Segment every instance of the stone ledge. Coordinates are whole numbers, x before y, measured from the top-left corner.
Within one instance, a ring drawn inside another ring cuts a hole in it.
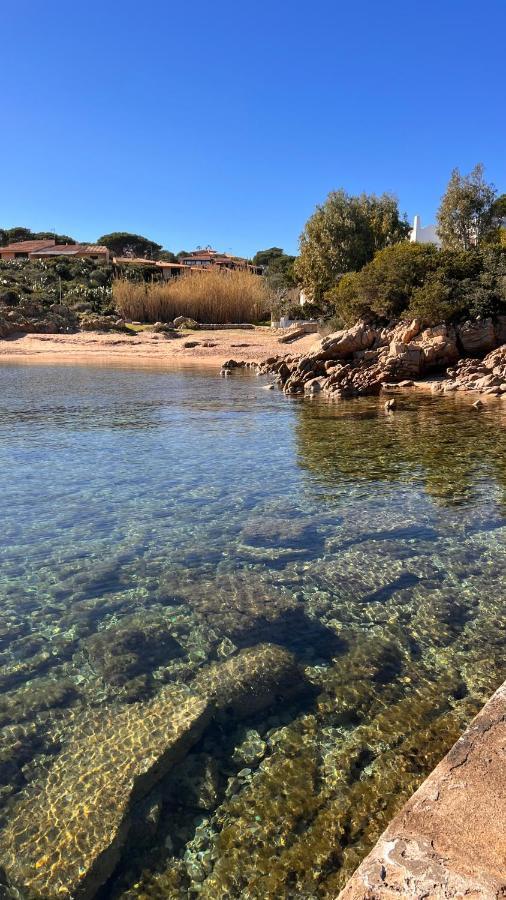
[[[392,821],[371,852],[362,863],[339,896],[339,900],[390,900],[404,898],[423,898],[427,900],[441,900],[463,898],[470,900],[498,900],[506,895],[506,681],[492,697],[445,757]]]

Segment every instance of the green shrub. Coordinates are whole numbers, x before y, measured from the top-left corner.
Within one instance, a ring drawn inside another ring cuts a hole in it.
[[[408,312],[428,323],[457,320],[468,317],[474,318],[494,315],[503,311],[506,306],[506,250],[497,246],[465,251],[441,251],[438,255],[439,267],[428,275],[423,285],[413,291]]]
[[[112,266],[105,266],[88,259],[72,258],[67,259],[51,258],[46,260],[24,259],[0,262],[0,282],[3,292],[12,291],[22,300],[29,297],[46,305],[61,301],[69,305],[82,301],[90,304],[94,312],[101,314],[112,312]]]
[[[12,290],[7,290],[0,293],[0,304],[7,306],[16,306],[19,302],[19,295],[16,291]]]
[[[495,245],[469,250],[439,250],[433,245],[403,243],[381,250],[360,272],[346,274],[326,296],[333,304],[335,320],[347,326],[361,317],[389,320],[403,315],[418,316],[428,324],[468,317],[489,316],[503,311],[506,305],[506,248]]]
[[[327,293],[326,298],[332,301],[337,317],[345,323],[350,323],[362,316],[371,316],[383,318],[391,318],[399,315],[407,308],[414,290],[423,284],[428,274],[436,268],[438,263],[438,251],[434,245],[413,244],[404,242],[386,248],[378,252],[371,261],[358,272],[345,274],[337,286]]]

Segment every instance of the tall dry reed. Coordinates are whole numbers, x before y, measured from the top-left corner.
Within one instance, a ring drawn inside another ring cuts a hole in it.
[[[201,323],[234,323],[257,322],[266,318],[269,313],[268,296],[263,278],[248,271],[210,269],[200,272],[189,272],[168,282],[140,283],[119,279],[113,283],[113,299],[118,312],[127,319],[145,322],[170,321],[181,315],[190,317]]]

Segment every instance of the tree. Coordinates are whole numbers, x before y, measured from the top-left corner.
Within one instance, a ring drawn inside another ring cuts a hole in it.
[[[4,246],[10,243],[14,243],[29,240],[55,240],[57,244],[72,244],[76,243],[74,239],[67,235],[58,234],[54,232],[50,231],[32,232],[31,229],[19,226],[8,229],[0,229],[0,246]]]
[[[318,207],[308,221],[300,238],[300,254],[295,264],[295,273],[308,297],[317,302],[321,301],[325,293],[333,287],[346,272],[357,271],[373,258],[375,252],[407,238],[410,228],[406,218],[400,216],[397,200],[389,194],[351,196],[343,189],[329,194],[324,204]]]
[[[105,246],[116,256],[124,256],[136,258],[157,259],[162,246],[140,235],[123,232],[114,232],[98,238],[97,243]]]
[[[166,262],[178,263],[178,259],[176,255],[172,252],[167,250],[161,250],[158,254],[158,260]]]
[[[492,206],[492,215],[495,222],[501,222],[506,219],[506,194],[502,194],[496,198]]]
[[[496,315],[505,311],[506,249],[485,244],[469,251],[457,250],[439,250],[433,244],[412,244],[405,242],[378,252],[372,261],[358,272],[346,274],[325,298],[333,304],[339,323],[348,325],[363,317],[384,320],[405,316],[421,318],[426,325],[472,317]]]
[[[57,245],[68,244],[74,244],[76,243],[75,239],[67,235],[61,234],[57,234],[53,232],[38,232],[32,235],[33,239],[49,240],[54,239]]]
[[[378,252],[373,259],[359,271],[346,274],[335,287],[327,293],[326,298],[334,307],[339,320],[346,324],[351,324],[363,315],[389,319],[402,313],[408,306],[414,290],[424,284],[428,274],[438,266],[439,253],[435,245],[412,243],[406,241],[386,248]]]
[[[18,226],[5,230],[6,240],[6,244],[35,239],[35,236],[31,230],[24,227]]]
[[[253,265],[258,266],[264,266],[266,267],[275,259],[285,256],[283,249],[278,247],[271,247],[271,248],[259,251],[253,256],[252,261]]]
[[[462,175],[457,167],[453,170],[445,193],[441,201],[437,216],[438,226],[438,234],[445,249],[466,250],[478,245],[486,237],[493,225],[494,216],[493,207],[496,196],[496,187],[484,181],[484,166],[479,162],[468,175]]]

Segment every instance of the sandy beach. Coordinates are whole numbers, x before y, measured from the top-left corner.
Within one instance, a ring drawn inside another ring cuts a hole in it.
[[[314,334],[308,334],[290,343],[280,343],[279,339],[283,333],[267,327],[259,327],[252,330],[201,330],[184,333],[174,338],[145,331],[132,336],[116,333],[83,332],[72,334],[26,334],[0,341],[0,362],[16,361],[30,363],[57,363],[88,362],[92,363],[182,366],[201,365],[219,368],[228,359],[233,358],[239,361],[262,361],[269,357],[285,353],[305,353],[319,337]]]

